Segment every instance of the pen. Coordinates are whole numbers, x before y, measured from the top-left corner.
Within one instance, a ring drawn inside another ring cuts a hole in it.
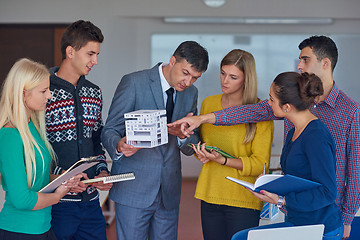
[[[266,173],[266,161],[264,164],[263,175],[267,174]]]

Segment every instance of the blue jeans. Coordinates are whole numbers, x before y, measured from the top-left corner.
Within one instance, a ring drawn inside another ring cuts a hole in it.
[[[359,240],[360,238],[360,216],[355,216],[355,217],[351,225],[351,229],[350,238],[349,236],[348,240]]]
[[[292,227],[295,226],[291,223],[287,222],[283,222],[281,223],[265,225],[240,231],[233,235],[232,240],[247,240],[248,232],[251,230],[267,229],[274,228],[288,227]],[[334,230],[323,235],[323,240],[341,240],[343,235],[344,228],[343,225],[337,229]]]
[[[323,240],[341,240],[344,232],[344,227],[343,225],[339,228],[334,230],[323,235]]]
[[[52,208],[52,227],[58,240],[75,240],[79,239],[94,240],[106,240],[106,223],[100,206],[99,199],[88,202],[67,202],[55,204]]]

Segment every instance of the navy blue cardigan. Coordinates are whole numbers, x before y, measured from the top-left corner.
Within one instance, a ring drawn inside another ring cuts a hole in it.
[[[287,136],[281,157],[281,166],[284,173],[293,175],[320,183],[322,186],[305,191],[296,193],[291,193],[285,196],[286,202],[287,216],[286,221],[290,222],[296,225],[325,224],[325,233],[332,231],[341,226],[341,215],[338,207],[335,203],[336,195],[336,172],[335,174],[336,165],[335,144],[332,136],[324,124],[319,120],[312,120],[306,127],[296,140],[292,141],[294,129],[291,130]]]

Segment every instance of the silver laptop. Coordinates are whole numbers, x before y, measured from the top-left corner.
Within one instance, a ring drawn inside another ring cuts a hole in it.
[[[268,229],[251,230],[249,231],[247,240],[322,240],[324,229],[323,223],[318,225],[299,226],[293,227],[288,227]]]

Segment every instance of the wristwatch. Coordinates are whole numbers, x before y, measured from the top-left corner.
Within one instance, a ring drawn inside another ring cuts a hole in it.
[[[284,197],[283,196],[279,196],[279,197],[278,201],[276,205],[278,208],[282,208],[283,206],[284,201]]]

